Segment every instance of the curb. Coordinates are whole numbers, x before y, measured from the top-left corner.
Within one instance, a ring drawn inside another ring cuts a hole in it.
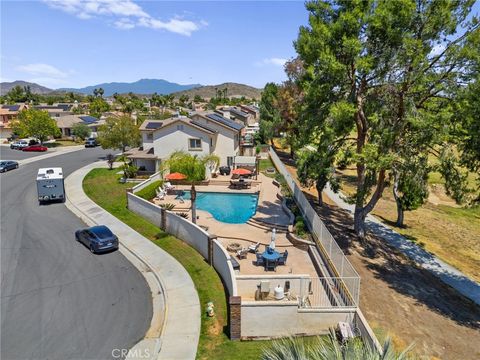
[[[152,297],[153,312],[150,326],[143,339],[136,343],[128,352],[127,359],[184,359],[195,358],[200,330],[200,306],[198,295],[191,279],[185,269],[174,258],[99,206],[87,197],[82,188],[78,189],[73,182],[81,182],[86,175],[85,171],[90,169],[107,167],[95,162],[77,170],[64,180],[67,194],[65,206],[88,225],[98,224],[95,219],[105,217],[117,223],[123,232],[128,231],[130,239],[123,238],[120,242],[120,251],[144,277],[151,291]],[[187,316],[194,317],[189,329],[179,317],[185,314],[184,310],[190,308],[191,313]],[[81,210],[90,203],[96,207],[94,217],[88,213],[88,209]],[[146,253],[142,245],[152,246],[157,254]],[[70,194],[77,194],[79,204],[72,202]],[[177,299],[178,296],[192,296],[192,290],[197,298]],[[176,277],[172,277],[172,273],[177,267]],[[188,340],[188,344],[182,343],[182,339]],[[173,293],[172,299],[168,297],[169,292]],[[184,287],[179,289],[178,285],[183,283]],[[181,271],[177,268],[181,266]]]

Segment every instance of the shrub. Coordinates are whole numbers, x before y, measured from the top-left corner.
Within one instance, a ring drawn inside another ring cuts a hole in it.
[[[124,171],[124,174],[126,178],[135,178],[138,172],[138,168],[137,167],[133,165],[126,164],[124,165],[123,165],[121,169]]]
[[[110,153],[106,155],[106,160],[110,170],[112,170],[113,164],[115,161],[115,156],[112,154]]]
[[[305,225],[303,221],[300,221],[295,224],[295,233],[300,236],[304,235],[306,232]]]
[[[147,186],[136,193],[136,195],[141,197],[147,200],[149,200],[153,199],[156,195],[156,194],[155,190],[163,185],[163,181],[162,180],[158,180],[153,182]]]

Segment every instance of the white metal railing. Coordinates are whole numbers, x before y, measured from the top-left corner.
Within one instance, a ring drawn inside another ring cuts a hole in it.
[[[332,278],[338,278],[337,287],[341,286],[345,286],[343,294],[351,297],[351,303],[358,304],[359,298],[360,278],[358,274],[346,257],[329,231],[301,190],[274,150],[270,146],[269,154],[272,161],[279,172],[285,179],[287,184],[292,192],[294,199],[298,206],[309,228],[315,239],[321,254],[325,261],[331,273]],[[358,279],[356,281],[346,279]]]
[[[359,293],[360,277],[347,278],[331,277],[318,277],[320,278],[301,279],[307,283],[303,286],[304,292],[300,298],[300,307],[305,308],[334,308],[356,307],[357,303],[353,299],[352,293],[356,295]]]

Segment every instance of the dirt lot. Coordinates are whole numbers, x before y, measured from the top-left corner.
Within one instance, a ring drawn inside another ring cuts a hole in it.
[[[379,238],[369,235],[365,244],[360,244],[356,239],[353,232],[353,222],[349,214],[333,204],[330,199],[325,199],[327,204],[322,208],[315,208],[361,277],[360,306],[370,324],[380,339],[388,335],[392,337],[398,350],[411,343],[415,343],[414,352],[426,358],[453,359],[480,359],[480,308],[443,283],[426,271],[417,267],[396,250],[388,246]],[[296,175],[295,169],[287,156],[281,157],[293,175]],[[305,194],[314,202],[317,192],[313,189],[304,189]]]

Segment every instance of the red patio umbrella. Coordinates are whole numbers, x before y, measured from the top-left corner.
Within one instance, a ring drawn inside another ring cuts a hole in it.
[[[238,168],[234,170],[233,169],[232,174],[239,175],[250,175],[253,173],[250,170],[242,168]]]
[[[166,174],[166,179],[169,180],[183,180],[187,178],[187,176],[183,174],[178,172],[173,172],[175,173],[171,173],[167,175]]]

